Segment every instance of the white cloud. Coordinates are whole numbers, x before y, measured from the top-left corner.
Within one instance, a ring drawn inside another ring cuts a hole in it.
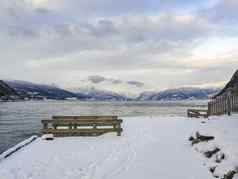
[[[89,2],[78,0],[67,1],[59,0],[15,0],[11,1],[0,0],[1,5],[0,10],[0,57],[1,64],[5,68],[0,70],[0,76],[48,83],[55,82],[68,85],[77,85],[79,78],[91,75],[100,75],[125,80],[140,80],[158,88],[176,87],[177,86],[207,84],[225,81],[238,64],[237,55],[237,47],[232,44],[237,44],[238,25],[232,23],[236,18],[236,1],[198,1],[191,3],[185,0],[173,1],[113,1],[108,0]],[[223,18],[226,14],[231,18]],[[89,9],[89,13],[84,13]]]

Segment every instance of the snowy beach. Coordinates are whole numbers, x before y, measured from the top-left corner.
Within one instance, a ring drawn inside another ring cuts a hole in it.
[[[149,179],[157,178],[170,179],[174,178],[201,179],[207,179],[214,178],[208,167],[217,165],[217,172],[220,178],[228,171],[233,169],[238,165],[237,140],[238,142],[237,131],[238,123],[235,115],[230,118],[224,117],[213,117],[209,120],[199,119],[189,119],[181,117],[136,117],[124,118],[122,137],[118,137],[113,134],[108,134],[98,137],[79,137],[57,138],[52,141],[47,141],[39,138],[7,158],[0,161],[0,179],[53,179],[80,179],[104,179],[108,178],[123,179],[140,178],[138,179],[151,178]],[[219,146],[227,157],[218,165],[210,159],[205,159],[198,149],[203,149],[207,146],[211,145],[209,142],[195,145],[192,148],[188,138],[197,131],[198,132],[215,136],[213,144]]]

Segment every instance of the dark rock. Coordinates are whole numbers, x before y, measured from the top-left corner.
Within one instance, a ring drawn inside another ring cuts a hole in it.
[[[191,135],[188,140],[191,141],[195,140],[194,139],[193,135],[192,137]]]
[[[201,142],[206,141],[206,142],[212,140],[216,139],[215,138],[214,136],[210,136],[200,135],[198,131],[196,134],[197,140],[198,138]]]
[[[196,144],[202,142],[198,139],[194,139],[192,142],[192,146]]]
[[[215,172],[216,167],[210,167],[209,170],[212,174]]]
[[[221,150],[219,148],[215,148],[214,150],[204,152],[204,156],[208,158],[210,158],[215,154]]]
[[[225,159],[225,154],[223,153],[219,155],[216,155],[216,159],[215,162],[217,163],[221,163],[221,161]]]
[[[211,140],[214,140],[215,138],[216,137],[210,136],[200,135],[199,132],[196,132],[195,137],[191,136],[189,139],[189,141],[193,142],[191,143],[192,145],[202,142],[207,142]]]
[[[226,173],[222,179],[232,179],[233,178],[236,173],[237,175],[237,173],[234,169],[233,171],[229,171],[227,174]]]

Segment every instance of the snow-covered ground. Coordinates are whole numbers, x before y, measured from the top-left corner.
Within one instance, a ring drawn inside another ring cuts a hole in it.
[[[137,117],[135,118],[124,118],[123,128],[124,130],[122,136],[118,137],[113,134],[108,134],[98,137],[80,137],[56,138],[52,141],[47,141],[40,138],[36,140],[0,162],[0,179],[98,179],[130,179],[134,178],[141,179],[156,179],[160,178],[165,179],[213,179],[212,174],[208,171],[209,159],[205,160],[202,155],[195,150],[191,146],[188,137],[196,131],[200,131],[206,133],[216,136],[215,140],[216,144],[221,146],[223,152],[227,154],[226,160],[229,166],[236,166],[235,162],[238,158],[237,148],[238,144],[238,119],[233,118],[229,119],[217,118],[201,123],[202,119],[190,119],[179,117]]]
[[[203,164],[209,169],[214,169],[213,176],[220,178],[224,178],[224,175],[234,170],[237,174],[233,178],[238,179],[238,115],[234,115],[230,117],[226,116],[218,117],[211,117],[205,121],[207,123],[202,124],[195,129],[193,133],[198,132],[202,135],[210,136],[214,136],[215,138],[214,140],[207,142],[202,142],[193,146],[196,152],[201,153]],[[210,158],[204,157],[204,152],[211,151],[215,149],[219,149],[220,151],[216,153]]]

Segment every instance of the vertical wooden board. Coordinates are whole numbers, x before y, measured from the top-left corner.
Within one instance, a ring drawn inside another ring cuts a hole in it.
[[[225,102],[223,97],[222,108],[222,113],[225,114]]]
[[[222,98],[220,101],[220,114],[223,114],[224,112],[224,102]]]
[[[215,104],[215,115],[217,115],[217,103],[218,101],[216,99]]]
[[[217,112],[219,116],[221,113],[220,105],[221,103],[221,98],[218,99]]]
[[[238,96],[235,96],[235,112],[238,112]]]
[[[234,105],[234,96],[232,94],[231,99],[231,110],[233,113]]]
[[[211,115],[215,114],[214,113],[214,105],[212,104],[214,104],[212,99],[211,104]]]
[[[208,111],[207,116],[210,116],[211,112],[211,104],[212,103],[208,102]]]
[[[216,101],[214,101],[214,115],[216,115]]]

